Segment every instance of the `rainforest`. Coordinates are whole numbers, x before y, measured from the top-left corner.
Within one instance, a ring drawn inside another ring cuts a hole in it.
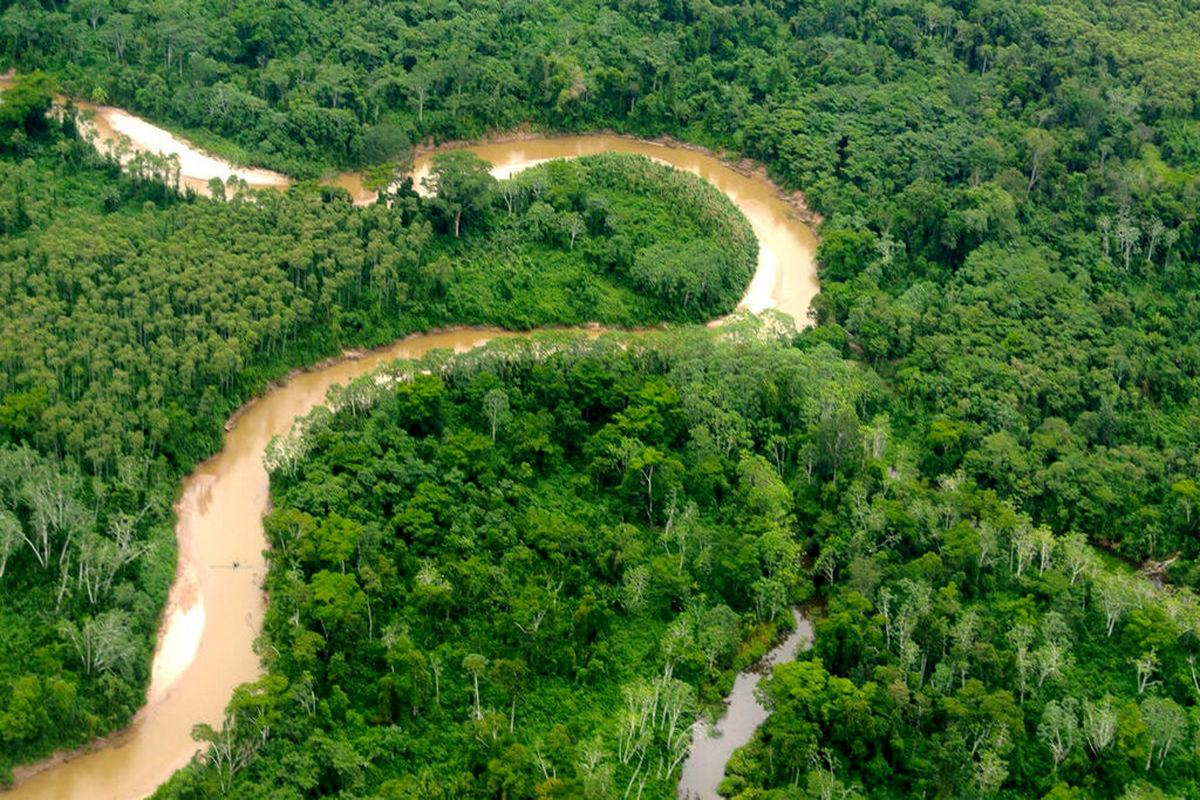
[[[526,798],[1190,798],[1200,792],[1200,131],[1200,12],[1187,2],[824,0],[814,2],[393,0],[19,0],[0,4],[0,727],[0,781],[15,797]],[[746,730],[714,786],[688,784],[688,764],[750,674],[766,720]],[[755,667],[799,623],[812,644]]]

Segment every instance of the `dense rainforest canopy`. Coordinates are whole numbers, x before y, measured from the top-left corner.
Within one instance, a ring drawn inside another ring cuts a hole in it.
[[[744,2],[128,2],[117,0],[24,1],[0,13],[0,58],[24,72],[43,70],[71,95],[129,106],[225,154],[308,178],[341,167],[392,163],[411,141],[468,137],[521,125],[669,134],[759,160],[785,187],[803,189],[822,215],[822,286],[804,356],[824,343],[878,376],[881,399],[797,436],[785,459],[764,455],[793,497],[788,535],[804,546],[828,609],[811,661],[781,669],[766,690],[778,713],[733,765],[727,791],[747,797],[830,796],[844,786],[866,796],[1155,797],[1196,795],[1197,640],[1186,588],[1200,583],[1200,285],[1196,265],[1200,242],[1200,12],[1187,2]],[[0,753],[16,761],[119,723],[139,701],[151,628],[170,573],[169,503],[178,474],[217,445],[221,417],[273,374],[336,349],[455,319],[524,325],[591,318],[606,308],[623,325],[668,315],[695,321],[736,293],[737,273],[703,301],[687,260],[635,259],[582,203],[530,202],[516,224],[485,182],[463,198],[423,204],[402,191],[390,206],[352,212],[342,196],[315,187],[222,205],[178,199],[152,180],[153,163],[124,178],[46,116],[48,80],[28,79],[0,107],[5,376],[0,391],[5,483],[0,486],[0,542],[16,541],[3,579],[4,619],[26,632],[0,658]],[[267,785],[292,746],[318,764],[281,796],[366,792],[392,726],[417,748],[439,705],[402,687],[385,714],[374,688],[389,653],[368,619],[366,646],[337,663],[348,629],[324,630],[312,607],[289,626],[272,616],[272,637],[320,636],[317,672],[292,656],[272,662],[267,697],[309,686],[330,708],[294,718],[241,777]],[[514,797],[536,793],[536,753],[559,719],[551,704],[491,743],[513,763],[466,741],[434,759],[487,796],[503,794],[482,777],[512,772]],[[555,660],[536,664],[498,627],[493,640],[462,642],[490,665],[524,659],[528,683],[585,708],[664,666],[642,662],[605,676],[594,697],[570,688],[587,680]],[[416,579],[403,525],[387,520],[389,540],[360,537],[346,563],[295,554],[296,579],[346,588],[387,551],[396,581]],[[472,400],[449,381],[442,428],[406,431],[422,465],[460,492],[480,475],[448,476],[445,432],[469,429],[492,443]],[[498,425],[487,468],[521,470],[509,491],[537,499],[584,464],[514,456]],[[481,677],[479,707],[502,708],[514,697],[498,674],[464,667],[462,657],[445,668],[458,696],[443,711],[446,736],[471,737],[463,686]],[[595,512],[635,526],[637,540],[665,530],[664,518],[629,519],[600,481],[568,505],[545,503],[562,521]],[[299,495],[343,455],[312,450],[312,472],[280,477],[279,495],[328,528],[334,509]],[[1079,549],[1083,541],[1130,561],[1179,555],[1164,594]],[[408,631],[402,645],[425,659],[439,646],[399,599],[357,590]],[[733,487],[741,452],[760,455],[769,409],[755,409],[719,471]],[[515,417],[555,412],[560,397],[525,398],[520,374],[495,375]],[[381,508],[417,497],[420,482],[398,475],[399,499],[365,499],[352,521],[370,530]],[[835,465],[800,463],[830,432],[855,444]],[[554,740],[575,749],[596,733],[611,764],[620,746],[598,721]],[[178,790],[199,793],[229,777],[213,764],[181,777]],[[569,797],[587,776],[541,749]],[[339,415],[327,436],[368,437],[368,422]],[[450,583],[453,542],[423,557]],[[77,653],[88,641],[114,641],[88,669]],[[648,635],[698,607],[678,598]],[[472,280],[468,263],[497,266],[498,280]],[[577,584],[623,585],[623,577],[588,572]],[[700,669],[679,679],[700,690],[719,678]],[[754,613],[726,598],[746,636]],[[207,269],[231,276],[216,297]],[[538,569],[513,566],[516,590]]]
[[[734,668],[761,654],[769,623],[811,590],[801,552],[814,549],[828,604],[810,659],[778,667],[764,690],[775,712],[754,741],[735,755],[723,789],[738,798],[877,797],[1157,797],[1153,785],[1190,797],[1197,787],[1194,714],[1200,606],[1192,592],[1165,595],[1119,562],[1102,558],[1080,533],[1057,535],[997,493],[954,475],[922,482],[915,450],[897,438],[887,410],[894,400],[872,372],[854,368],[811,331],[789,347],[757,324],[739,323],[720,330],[600,338],[561,334],[498,342],[468,354],[397,363],[341,389],[268,453],[275,507],[265,523],[272,546],[265,677],[236,696],[206,758],[162,789],[163,797],[207,796],[562,797],[671,796],[689,721],[721,698]]]
[[[417,330],[457,323],[522,327],[595,321],[629,327],[669,320],[699,321],[732,310],[752,272],[757,248],[747,223],[721,193],[694,177],[634,156],[599,156],[529,169],[473,208],[453,237],[454,202],[441,196],[423,202],[410,192],[360,211],[345,196],[312,186],[252,197],[235,185],[227,203],[180,199],[158,183],[127,175],[79,140],[56,131],[19,163],[0,163],[7,196],[0,199],[0,214],[11,233],[0,242],[5,312],[0,381],[0,618],[7,633],[0,645],[0,673],[5,685],[0,766],[7,768],[63,744],[78,744],[127,722],[146,684],[155,623],[174,569],[170,508],[179,476],[217,447],[227,414],[289,367],[336,354],[343,345],[377,345]],[[473,168],[450,158],[435,165],[435,180]]]
[[[439,353],[362,377],[330,397],[337,413],[320,407],[300,425],[303,434],[268,451],[275,507],[265,522],[272,550],[267,628],[269,673],[236,701],[212,752],[255,750],[249,766],[220,757],[171,783],[167,796],[309,794],[386,797],[611,796],[631,791],[670,797],[699,706],[717,704],[733,679],[726,671],[761,656],[783,609],[811,594],[811,582],[800,560],[792,491],[783,480],[800,462],[827,476],[848,446],[834,432],[878,396],[879,382],[823,345],[810,352],[757,343],[757,325],[738,322],[716,341],[704,328],[670,336],[554,334],[497,342],[458,358]]]
[[[1200,363],[1191,264],[1200,245],[1194,219],[1200,156],[1200,12],[1183,3],[881,3],[755,4],[570,2],[566,4],[298,2],[151,3],[83,0],[61,3],[14,2],[0,16],[3,49],[12,64],[53,70],[66,92],[123,103],[253,161],[301,175],[389,158],[400,142],[476,135],[529,122],[557,128],[668,132],[761,160],[786,184],[803,189],[826,217],[821,321],[844,328],[872,363],[901,387],[907,420],[928,438],[930,473],[963,467],[985,482],[993,464],[1011,473],[1007,485],[1038,518],[1122,544],[1129,556],[1197,549],[1191,538],[1196,448],[1189,399]],[[1029,447],[1033,431],[1061,420],[1075,433],[1051,465]],[[1095,489],[1118,479],[1124,484],[1115,494]]]

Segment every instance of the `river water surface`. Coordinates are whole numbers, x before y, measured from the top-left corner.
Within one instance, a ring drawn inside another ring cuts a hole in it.
[[[725,713],[711,727],[705,720],[693,724],[693,741],[690,752],[683,765],[678,790],[679,800],[721,800],[717,790],[724,776],[725,766],[735,750],[750,741],[758,727],[768,718],[770,712],[757,701],[755,690],[761,680],[775,664],[793,660],[798,649],[806,649],[811,646],[813,635],[812,625],[799,609],[793,609],[796,627],[790,635],[752,667],[738,674],[732,690],[726,698]]]
[[[221,450],[186,479],[177,509],[178,566],[160,631],[147,701],[128,728],[83,754],[51,760],[17,771],[17,786],[5,799],[102,800],[146,797],[199,750],[189,733],[195,723],[221,724],[223,709],[238,684],[256,679],[261,672],[251,644],[261,630],[266,598],[261,588],[265,572],[262,518],[268,509],[268,477],[262,463],[265,446],[274,435],[288,433],[294,420],[322,402],[329,387],[351,379],[395,358],[417,357],[432,348],[470,349],[505,333],[485,330],[460,330],[411,336],[383,350],[294,376],[264,394],[239,415]],[[797,219],[793,209],[764,178],[739,173],[717,158],[690,150],[606,134],[532,139],[468,147],[495,165],[494,173],[501,177],[544,160],[612,151],[641,153],[703,177],[729,196],[748,219],[760,243],[758,269],[739,308],[757,312],[773,307],[803,322],[818,287],[814,262],[816,242],[811,230]],[[129,137],[134,148],[178,154],[184,183],[204,192],[209,178],[237,175],[255,186],[286,186],[287,178],[266,170],[240,170],[119,109],[76,104],[96,111],[96,129],[101,139],[120,133]],[[703,743],[735,740],[703,738],[699,747],[710,755],[685,769],[685,779],[712,782],[700,768],[715,769],[716,755]],[[355,174],[337,178],[360,202],[370,199]],[[427,155],[415,163],[417,179],[428,171]],[[737,685],[729,714],[742,705]]]

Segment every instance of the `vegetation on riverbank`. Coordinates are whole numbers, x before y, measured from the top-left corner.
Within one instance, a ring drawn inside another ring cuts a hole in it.
[[[738,669],[760,655],[773,623],[812,591],[800,560],[791,487],[797,472],[830,477],[852,443],[838,436],[847,421],[879,400],[878,382],[823,345],[804,352],[770,341],[759,321],[727,324],[716,337],[703,328],[639,335],[559,333],[496,342],[466,354],[397,362],[330,394],[335,412],[320,408],[268,451],[274,509],[265,522],[271,545],[265,676],[238,696],[214,745],[206,765],[180,774],[160,795],[443,797],[670,796],[700,707],[718,705]],[[739,647],[752,633],[759,644],[756,653]],[[224,752],[247,753],[244,762],[223,758]]]
[[[864,449],[829,475],[795,481],[796,517],[831,603],[827,648],[819,651],[833,691],[860,716],[862,729],[839,731],[815,716],[825,695],[784,698],[796,675],[824,679],[812,663],[788,669],[775,690],[787,712],[767,734],[790,748],[782,765],[770,740],[744,755],[731,789],[753,797],[831,793],[831,775],[882,798],[895,787],[945,796],[1195,796],[1194,714],[1199,704],[1188,658],[1200,651],[1194,632],[1160,643],[1155,635],[1193,630],[1144,591],[1116,589],[1112,635],[1096,615],[1100,578],[1061,579],[1067,544],[1077,534],[1132,561],[1180,555],[1170,573],[1175,585],[1200,585],[1200,282],[1200,202],[1200,12],[1185,2],[932,2],[694,3],[465,3],[103,2],[76,0],[50,5],[23,0],[5,9],[0,49],[23,70],[46,67],[75,95],[102,95],[151,115],[225,137],[270,166],[302,175],[391,157],[398,142],[473,136],[530,122],[556,130],[602,127],[648,134],[667,133],[760,160],[785,187],[802,188],[825,218],[815,336],[876,373],[889,389],[887,435],[867,419],[848,420],[844,433]],[[1109,744],[1081,739],[1083,726],[1102,722],[1113,731]],[[1067,638],[1076,664],[1049,661]],[[900,613],[916,633],[905,639],[888,620]],[[1026,685],[1038,664],[1049,670],[1036,691]],[[363,754],[338,748],[330,757],[349,764]],[[954,654],[956,628],[970,651]],[[2,143],[19,152],[24,133]],[[953,756],[931,757],[934,741]]]
[[[0,161],[0,298],[4,319],[0,355],[0,624],[7,632],[0,646],[0,771],[123,726],[143,700],[158,615],[172,575],[174,541],[171,510],[179,478],[220,446],[222,424],[230,412],[286,371],[352,347],[376,346],[414,331],[453,324],[507,326],[606,324],[630,326],[705,319],[732,310],[754,270],[756,246],[748,225],[726,198],[699,179],[637,157],[609,155],[543,166],[499,186],[487,176],[465,202],[448,187],[477,164],[458,159],[438,163],[439,195],[426,202],[408,190],[368,209],[354,209],[343,194],[309,185],[257,194],[229,186],[227,203],[178,196],[158,181],[122,172],[65,129],[45,123],[35,102],[21,161]],[[450,220],[467,203],[458,239]]]
[[[5,10],[0,53],[23,69],[51,68],[70,94],[102,96],[152,116],[223,135],[266,164],[301,176],[390,158],[409,140],[467,138],[532,122],[554,130],[605,129],[677,136],[758,159],[787,187],[802,188],[826,219],[821,320],[844,328],[874,366],[903,390],[902,422],[936,454],[923,467],[931,476],[963,464],[986,483],[988,463],[1013,472],[1008,487],[1038,520],[1122,546],[1125,555],[1199,554],[1192,484],[1196,482],[1195,414],[1185,399],[1196,394],[1198,310],[1191,265],[1200,247],[1195,209],[1200,171],[1200,65],[1194,55],[1200,12],[1174,2],[1152,15],[1134,2],[1098,5],[1086,0],[1011,5],[878,3],[852,8],[834,1],[798,8],[751,4],[737,10],[706,4],[668,4],[658,11],[584,0],[512,10],[490,0],[457,7],[401,2],[378,6],[365,0],[296,8],[271,2],[140,4],[75,0],[49,10],[26,0]],[[1074,430],[1057,467],[1036,462],[1031,436],[1046,421],[1061,420]],[[1093,488],[1119,477],[1125,487],[1111,496]]]
[[[846,486],[851,502],[810,520],[824,551],[816,566],[826,581],[827,614],[815,622],[815,646],[796,663],[778,667],[763,688],[773,712],[753,740],[731,758],[722,792],[739,800],[818,797],[905,798],[924,795],[970,798],[1186,798],[1200,791],[1195,711],[1200,688],[1195,656],[1200,638],[1200,603],[1190,590],[1163,591],[1139,574],[1107,565],[1081,534],[1056,535],[992,490],[981,488],[958,472],[931,486],[912,481],[912,451],[883,436],[863,469]]]

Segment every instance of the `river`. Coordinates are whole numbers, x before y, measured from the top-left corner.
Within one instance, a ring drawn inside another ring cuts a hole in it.
[[[146,797],[199,750],[189,733],[196,722],[220,725],[224,707],[238,684],[256,679],[261,670],[251,645],[261,629],[266,599],[261,587],[266,568],[262,552],[266,545],[261,521],[268,508],[269,484],[261,459],[271,437],[288,432],[294,420],[322,402],[329,387],[346,382],[392,359],[417,357],[432,348],[471,349],[507,332],[466,329],[410,336],[382,350],[295,375],[263,394],[239,415],[220,452],[200,466],[184,482],[177,511],[178,564],[159,635],[147,701],[130,726],[82,754],[54,758],[17,771],[17,786],[5,799],[95,800]],[[760,245],[758,268],[739,308],[757,312],[773,307],[803,322],[818,287],[814,259],[817,244],[811,230],[797,218],[796,211],[769,181],[754,173],[739,172],[716,157],[684,148],[606,134],[523,139],[468,147],[494,165],[494,174],[502,177],[541,161],[610,151],[640,153],[703,177],[729,196],[751,223]],[[287,186],[286,177],[268,171],[238,169],[115,107],[76,104],[96,112],[94,123],[101,141],[115,132],[128,136],[134,148],[179,154],[183,182],[204,192],[209,178],[235,175],[256,186]],[[368,200],[357,175],[347,174],[336,179],[361,202]],[[429,154],[419,157],[413,169],[418,179],[428,171]]]
[[[725,698],[726,708],[721,717],[711,725],[702,719],[693,725],[693,740],[689,754],[683,764],[678,789],[679,800],[721,800],[717,790],[724,776],[725,766],[735,750],[750,741],[758,727],[768,718],[770,712],[757,701],[755,690],[761,680],[774,665],[794,659],[798,649],[806,649],[811,646],[813,635],[812,625],[799,609],[792,609],[796,627],[785,639],[755,664],[737,675],[731,693]]]

